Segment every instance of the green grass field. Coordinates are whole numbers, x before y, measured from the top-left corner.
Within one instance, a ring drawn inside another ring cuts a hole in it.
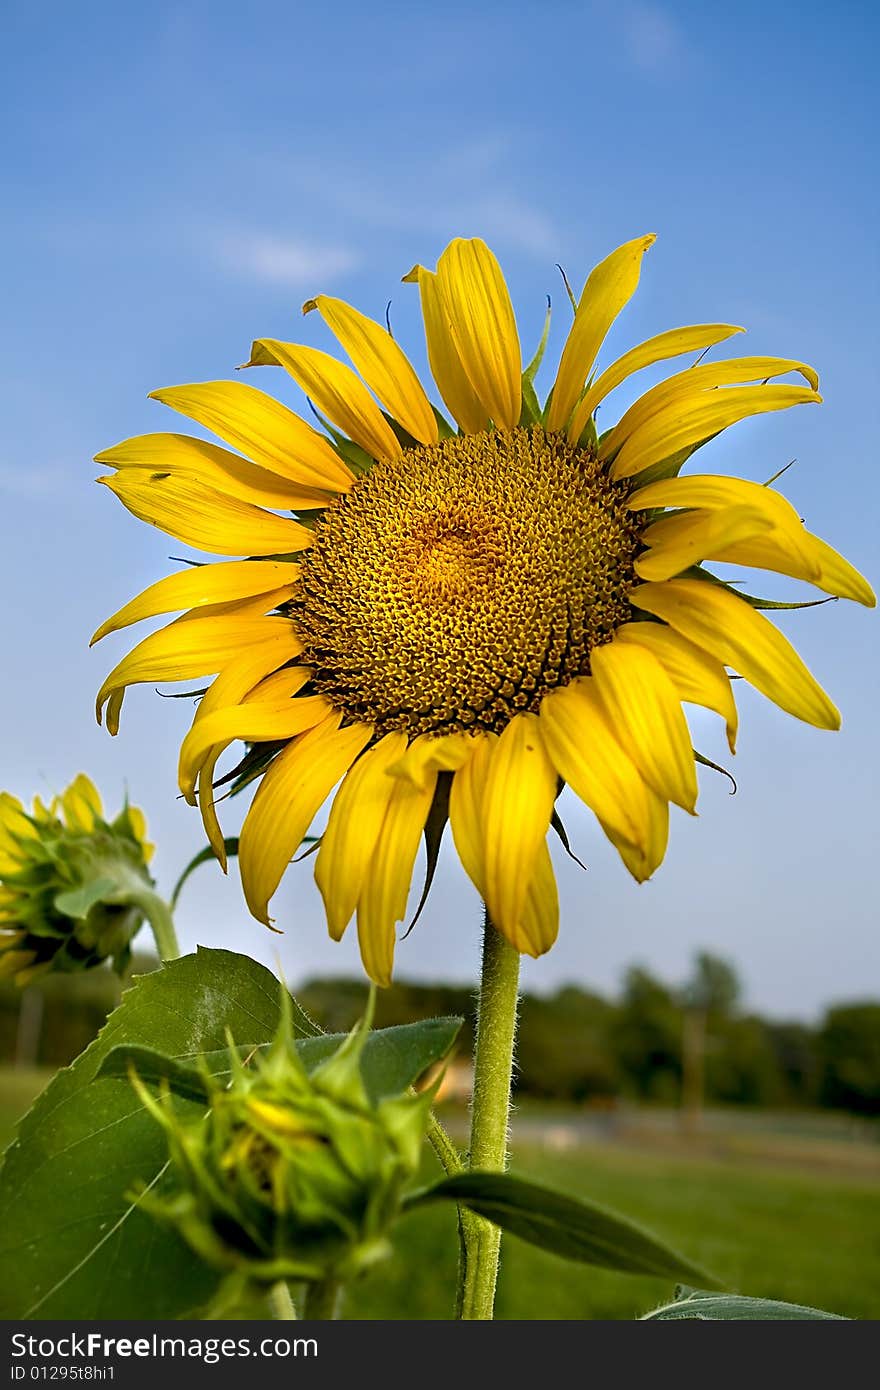
[[[753,1117],[744,1117],[741,1130],[731,1117],[723,1146],[706,1140],[698,1157],[648,1127],[626,1136],[622,1142],[583,1142],[562,1152],[550,1150],[532,1137],[515,1147],[515,1170],[608,1205],[651,1228],[737,1292],[815,1305],[854,1318],[880,1318],[880,1169],[877,1146],[869,1140],[840,1141],[840,1117],[829,1117],[830,1139],[822,1133],[821,1119],[794,1144],[790,1135],[766,1133],[761,1145],[755,1142]],[[625,1276],[559,1261],[511,1239],[505,1244],[497,1313],[503,1319],[632,1319],[669,1298],[672,1286],[663,1281]],[[454,1212],[439,1207],[406,1217],[399,1228],[395,1255],[349,1293],[344,1315],[350,1318],[445,1319],[451,1312],[455,1279],[456,1241]],[[1,1072],[0,1077],[0,1144],[9,1139],[13,1123],[46,1078],[37,1073]]]

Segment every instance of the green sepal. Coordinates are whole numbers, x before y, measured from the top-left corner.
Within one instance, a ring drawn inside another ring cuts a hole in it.
[[[704,766],[719,773],[728,779],[732,786],[731,796],[737,792],[737,784],[735,779],[731,773],[726,769],[700,753],[696,749],[692,749],[692,753],[695,760],[699,765]]]
[[[93,906],[116,891],[117,885],[111,878],[97,878],[86,882],[75,888],[67,889],[55,894],[52,904],[58,912],[72,918],[85,919]]]

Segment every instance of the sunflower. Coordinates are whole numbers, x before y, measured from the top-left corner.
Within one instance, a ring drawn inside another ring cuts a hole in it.
[[[100,796],[91,780],[82,773],[48,806],[35,797],[30,813],[12,794],[0,791],[0,979],[10,977],[23,988],[50,971],[70,972],[88,969],[109,959],[120,974],[130,961],[132,940],[145,918],[144,904],[152,895],[153,882],[147,867],[154,849],[146,838],[146,822],[142,810],[127,803],[112,822],[106,819]]]
[[[669,359],[706,351],[743,330],[723,323],[686,326],[652,337],[596,374],[595,361],[612,322],[634,293],[652,235],[622,245],[593,270],[577,303],[552,390],[542,409],[533,384],[547,337],[524,372],[512,305],[499,264],[481,239],[452,241],[432,271],[417,265],[404,280],[418,286],[431,373],[454,425],[434,406],[392,332],[340,300],[321,295],[303,305],[323,319],[357,370],[310,346],[259,338],[245,366],[280,365],[309,397],[322,431],[242,380],[176,386],[153,397],[216,434],[230,449],[182,434],[161,433],[132,438],[96,456],[115,471],[101,479],[133,514],[199,550],[234,559],[194,565],[151,586],[104,623],[93,640],[140,620],[180,611],[183,615],[139,643],[110,673],[97,698],[112,733],[129,684],[211,677],[181,748],[179,782],[187,801],[199,805],[209,840],[226,867],[214,798],[217,759],[237,739],[250,745],[233,785],[261,780],[239,836],[243,888],[252,915],[269,926],[269,901],[320,808],[338,785],[313,866],[332,938],[339,939],[355,915],[365,970],[380,985],[390,982],[397,923],[404,918],[417,850],[425,835],[430,877],[447,820],[461,861],[495,924],[518,950],[537,957],[552,945],[558,930],[558,898],[547,840],[564,783],[588,805],[636,880],[647,880],[666,854],[669,803],[696,812],[696,759],[681,703],[695,703],[721,716],[732,752],[738,725],[729,668],[790,714],[823,729],[838,728],[838,711],[787,641],[753,601],[703,568],[707,560],[755,566],[807,581],[828,594],[874,604],[869,585],[836,551],[804,527],[795,509],[772,486],[680,468],[700,446],[745,417],[820,401],[816,372],[801,361],[758,356],[696,362],[649,389],[601,436],[595,428],[596,408],[633,373]]]

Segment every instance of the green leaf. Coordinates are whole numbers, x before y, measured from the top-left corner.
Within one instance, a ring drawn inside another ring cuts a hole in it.
[[[170,906],[173,911],[177,904],[181,892],[188,879],[197,867],[216,858],[213,848],[209,844],[195,855],[179,876],[173,890],[170,902]],[[227,856],[234,857],[238,854],[239,841],[238,837],[227,837],[223,842]]]
[[[227,1027],[240,1044],[255,1047],[271,1041],[279,1019],[279,985],[273,974],[247,957],[228,951],[202,949],[136,981],[93,1044],[70,1067],[59,1072],[21,1123],[18,1138],[6,1155],[0,1186],[0,1318],[175,1318],[204,1306],[217,1290],[218,1275],[204,1266],[170,1228],[164,1228],[136,1208],[124,1195],[140,1180],[160,1188],[166,1161],[165,1136],[141,1105],[127,1079],[95,1078],[105,1057],[115,1047],[127,1043],[163,1050],[185,1065],[201,1053],[225,1051]],[[293,1016],[295,1029],[316,1031],[301,1013]],[[179,1100],[182,1113],[201,1114],[201,1105]]]
[[[643,1320],[847,1320],[835,1314],[805,1306],[732,1294],[718,1294],[685,1287],[676,1288],[675,1301],[644,1316]]]
[[[401,1094],[430,1066],[448,1053],[462,1025],[460,1017],[444,1017],[371,1032],[367,1037],[361,1057],[361,1068],[367,1093],[374,1104],[387,1097]],[[115,1046],[102,1060],[96,1077],[128,1078],[132,1066],[141,1079],[153,1086],[163,1082],[179,1097],[204,1103],[209,1094],[204,1077],[199,1070],[153,1048],[136,1045]],[[340,1047],[347,1034],[323,1034],[297,1039],[297,1048],[309,1073]],[[230,1075],[229,1051],[226,1047],[203,1054],[202,1063],[213,1076]],[[238,1052],[244,1060],[255,1048],[239,1047]],[[295,1013],[294,1022],[297,1032],[299,1021]]]
[[[523,1240],[562,1257],[628,1273],[677,1278],[698,1278],[701,1283],[717,1284],[713,1277],[636,1225],[602,1207],[506,1173],[468,1172],[445,1179],[431,1188],[415,1194],[408,1205],[414,1206],[442,1199],[453,1200]]]
[[[370,1032],[361,1057],[361,1070],[370,1101],[377,1103],[386,1097],[400,1095],[420,1077],[429,1066],[445,1057],[450,1050],[462,1025],[463,1019],[451,1016],[431,1019]],[[310,1072],[339,1047],[343,1035],[326,1035],[298,1042],[298,1050]]]

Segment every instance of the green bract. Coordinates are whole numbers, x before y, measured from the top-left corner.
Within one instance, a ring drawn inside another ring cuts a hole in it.
[[[163,1222],[172,1224],[198,1255],[212,1267],[264,1285],[283,1279],[312,1281],[350,1278],[388,1254],[387,1231],[400,1210],[404,1190],[417,1169],[434,1090],[371,1100],[362,1077],[361,1057],[370,1032],[367,1021],[361,1022],[319,1066],[308,1073],[294,1042],[286,991],[282,993],[282,1019],[274,1041],[266,1053],[243,1058],[230,1041],[230,1079],[225,1083],[201,1065],[209,1109],[207,1115],[196,1119],[178,1113],[167,1085],[158,1100],[132,1070],[132,1079],[145,1105],[165,1130],[169,1148],[171,1188],[160,1196],[144,1188],[139,1198],[141,1207]]]
[[[153,849],[146,841],[146,823],[139,809],[127,805],[111,823],[105,820],[100,796],[90,780],[82,773],[48,808],[35,798],[31,814],[9,793],[0,793],[0,976],[11,976],[22,987],[50,970],[73,971],[94,967],[109,958],[120,973],[128,963],[132,939],[144,920],[144,904],[153,897],[153,882],[146,866]]]

